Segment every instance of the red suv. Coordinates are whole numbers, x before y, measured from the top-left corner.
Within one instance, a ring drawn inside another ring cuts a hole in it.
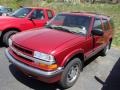
[[[75,83],[79,76],[80,72],[84,65],[84,62],[94,55],[100,52],[105,55],[111,47],[111,43],[113,38],[113,28],[112,23],[110,17],[97,14],[90,13],[84,12],[76,12],[72,13],[63,13],[56,15],[53,19],[49,21],[45,28],[39,29],[41,30],[28,31],[17,34],[12,36],[9,40],[9,47],[6,51],[6,55],[11,63],[15,64],[22,72],[29,76],[32,76],[40,80],[48,83],[59,82],[60,84],[63,88],[67,88],[71,87]]]
[[[9,16],[1,16],[0,19],[0,38],[4,44],[8,45],[8,40],[10,36],[18,32],[28,30],[34,28],[43,27],[47,22],[48,21],[54,16],[54,11],[50,9],[45,8],[41,8],[37,7],[38,8],[32,7],[25,7],[21,8],[17,10],[12,14]]]

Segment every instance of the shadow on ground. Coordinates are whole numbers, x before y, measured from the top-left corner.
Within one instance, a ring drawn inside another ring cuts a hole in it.
[[[30,77],[28,77],[18,70],[17,71],[16,67],[12,64],[11,63],[9,67],[10,71],[15,78],[17,80],[23,84],[29,87],[30,88],[34,89],[35,90],[64,90],[61,88],[60,87],[57,83],[52,84],[48,84],[43,82],[40,82],[40,81]]]
[[[17,80],[23,84],[33,89],[38,90],[63,90],[57,83],[53,84],[49,84],[42,82],[41,82],[38,80],[28,77],[18,70],[16,68],[13,64],[10,64],[9,68],[11,73],[12,73],[12,74],[16,79]],[[100,54],[98,54],[96,55],[88,60],[89,61],[85,62],[85,66],[86,66],[96,59],[99,55],[100,57]]]
[[[96,80],[103,85],[102,89],[100,90],[120,90],[120,57],[112,69],[105,82],[104,82],[99,78],[96,76],[95,77]]]
[[[92,57],[87,60],[84,64],[84,68],[85,67],[91,63],[91,62],[95,60],[100,56],[104,56],[102,55],[101,54],[100,52],[98,53]]]

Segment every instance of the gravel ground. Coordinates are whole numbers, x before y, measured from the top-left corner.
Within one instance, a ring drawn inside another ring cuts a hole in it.
[[[66,90],[120,90],[120,50],[116,48],[112,48],[109,52],[108,55],[104,57],[97,55],[89,60],[90,61],[87,61],[83,70],[81,73],[79,78],[74,86]],[[58,85],[54,84],[47,84],[39,81],[32,78],[27,77],[25,76],[20,72],[15,69],[14,65],[10,64],[4,54],[5,47],[1,47],[0,50],[0,90],[49,90],[61,90]]]

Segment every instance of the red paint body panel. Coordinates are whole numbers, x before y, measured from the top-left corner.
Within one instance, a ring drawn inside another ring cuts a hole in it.
[[[83,60],[81,61],[84,61],[97,53],[103,49],[104,49],[107,44],[113,37],[112,29],[108,32],[107,33],[104,29],[104,28],[103,24],[102,27],[104,34],[103,36],[93,36],[91,32],[93,28],[94,21],[96,17],[101,19],[106,17],[99,16],[99,17],[93,14],[80,13],[78,14],[72,13],[72,15],[79,15],[91,17],[90,25],[88,31],[88,33],[84,36],[76,34],[66,32],[53,29],[43,28],[36,30],[32,30],[24,32],[22,32],[12,36],[12,41],[22,47],[24,47],[33,51],[37,51],[52,55],[55,57],[56,63],[58,66],[59,67],[65,67],[65,64],[74,56],[80,53],[81,54],[83,55]],[[42,78],[45,80],[46,82],[46,78]],[[27,62],[24,62],[22,59],[23,63],[25,63]],[[14,54],[13,57],[16,57]],[[63,14],[67,14],[69,13],[65,13]],[[102,20],[101,23],[103,23]],[[31,66],[33,65],[32,63]],[[49,81],[48,78],[47,80]],[[59,78],[60,80],[60,77]],[[58,81],[58,78],[57,79]]]
[[[46,8],[35,8],[31,7],[32,10],[31,11],[27,16],[23,18],[19,18],[8,16],[1,16],[0,19],[0,24],[1,28],[0,26],[0,31],[2,31],[2,32],[6,30],[6,29],[10,29],[14,28],[20,30],[18,31],[23,31],[35,28],[43,27],[47,22],[48,21],[49,21],[47,13],[47,9],[48,10],[52,11],[53,17],[55,15],[54,11]],[[31,17],[32,12],[33,12],[37,9],[43,10],[43,12],[44,16],[45,16],[43,20],[37,19],[32,20],[32,21],[28,19],[29,17],[30,15]]]

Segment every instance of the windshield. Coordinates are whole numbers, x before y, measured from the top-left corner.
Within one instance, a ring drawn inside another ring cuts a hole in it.
[[[87,16],[74,15],[64,14],[59,14],[56,16],[49,22],[48,23],[46,26],[48,28],[55,29],[68,32],[71,33],[79,34],[86,35],[89,27],[90,25],[91,17]]]
[[[0,6],[0,12],[4,12],[5,10],[6,9],[2,6]]]
[[[21,8],[15,11],[15,12],[10,15],[11,16],[19,18],[23,18],[27,16],[31,11],[33,9],[27,8]]]

